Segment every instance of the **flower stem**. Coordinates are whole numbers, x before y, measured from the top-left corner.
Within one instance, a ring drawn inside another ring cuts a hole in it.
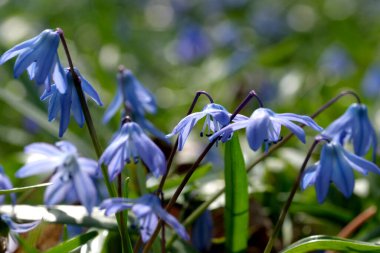
[[[232,122],[232,121],[239,112],[247,105],[250,100],[254,97],[256,98],[259,104],[259,107],[263,107],[263,104],[261,100],[258,96],[254,90],[251,90],[248,94],[246,98],[241,103],[237,108],[233,114],[232,114],[230,118],[230,122]]]
[[[217,192],[208,200],[203,203],[188,216],[183,223],[186,226],[192,224],[204,211],[210,205],[219,197],[224,193],[224,187]],[[254,161],[246,167],[246,171],[249,172],[258,164],[264,160],[268,157],[274,152],[288,142],[294,135],[293,133],[290,133],[286,136],[279,142],[273,146],[265,153],[260,156]],[[322,106],[314,113],[309,117],[314,118],[320,114],[341,98],[347,95],[352,95],[356,99],[358,103],[360,103],[360,99],[355,92],[351,91],[343,91]],[[172,244],[177,236],[175,233],[168,241],[168,247]],[[304,127],[306,125],[300,125],[300,127]]]
[[[287,200],[284,205],[281,211],[280,216],[276,224],[268,242],[264,251],[264,253],[270,253],[277,235],[281,228],[287,213],[292,202],[296,192],[299,187],[299,185],[302,175],[311,156],[315,148],[320,141],[319,139],[315,139],[307,154],[299,172],[298,176],[295,182],[294,183],[290,193]]]
[[[57,33],[58,31],[69,65],[70,73],[71,73],[76,91],[78,95],[83,112],[86,123],[97,157],[100,158],[102,153],[102,149],[99,140],[98,140],[96,132],[89,109],[87,105],[83,90],[81,85],[81,81],[75,71],[71,56],[65,39],[63,30],[57,27]],[[122,244],[123,252],[133,252],[131,244],[127,230],[123,220],[122,213],[116,215],[117,219],[122,240]],[[110,182],[108,172],[105,166],[101,166],[101,170],[103,175],[106,186],[111,197],[117,197],[117,193],[114,187]]]

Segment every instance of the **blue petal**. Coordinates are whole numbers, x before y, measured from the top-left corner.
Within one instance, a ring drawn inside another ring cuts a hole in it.
[[[43,160],[39,160],[31,162],[28,163],[18,170],[16,174],[15,173],[16,177],[21,178],[39,174],[52,173],[55,169],[56,167],[60,165],[60,161],[55,160],[51,159],[45,159]]]
[[[98,163],[94,160],[82,157],[79,157],[78,160],[81,170],[87,174],[93,176],[97,175],[98,167]]]
[[[183,225],[179,223],[177,219],[167,212],[161,207],[159,206],[155,206],[154,211],[158,216],[174,229],[176,233],[178,233],[179,236],[185,240],[189,240],[190,239],[188,234],[187,234],[186,230]]]
[[[135,124],[136,129],[136,134],[132,134],[132,138],[138,153],[140,157],[147,166],[152,173],[156,177],[162,176],[166,170],[166,162],[165,157],[163,153],[143,132],[139,126]]]
[[[333,147],[329,144],[325,144],[322,149],[321,154],[319,171],[317,172],[318,174],[315,182],[315,186],[317,195],[318,202],[321,203],[324,201],[327,195],[329,189],[332,172],[331,167],[334,161],[334,151]]]
[[[79,75],[81,80],[81,84],[84,92],[88,95],[100,106],[104,105],[103,104],[97,92],[96,91],[88,81],[77,71],[77,72]]]
[[[354,187],[354,174],[348,162],[344,159],[343,154],[339,149],[339,147],[337,147],[336,149],[335,147],[336,156],[335,154],[334,164],[332,164],[332,172],[331,179],[339,190],[343,193],[346,198],[347,198],[352,195],[352,194]]]
[[[168,143],[170,143],[167,139],[164,133],[163,133],[156,128],[155,127],[153,124],[146,119],[145,120],[144,116],[137,115],[135,118],[136,123],[138,123],[142,128],[150,133],[154,136]]]
[[[353,168],[364,175],[367,175],[369,171],[377,174],[380,174],[380,169],[377,165],[362,158],[347,151],[343,149],[342,150],[342,151],[347,161],[352,167]]]
[[[133,206],[134,202],[134,201],[129,199],[123,198],[113,198],[105,200],[100,204],[99,208],[102,209],[106,209],[105,214],[108,216],[120,211],[127,209],[129,209]]]
[[[68,89],[65,95],[60,96],[61,101],[61,111],[60,120],[59,133],[59,137],[62,137],[66,130],[67,130],[70,120],[70,110],[72,101],[71,100],[71,94],[67,92],[69,91]]]
[[[104,116],[103,119],[103,123],[107,123],[117,111],[122,103],[122,91],[119,90],[121,89],[118,89],[115,97],[111,103],[106,111]]]
[[[95,187],[93,183],[93,182],[89,176],[81,171],[77,171],[73,176],[74,186],[77,194],[80,201],[86,208],[89,214],[90,212],[91,214],[93,206],[95,206],[96,202],[96,200],[95,196],[97,195]]]
[[[24,152],[27,154],[32,154],[34,153],[43,155],[48,157],[55,156],[61,156],[62,154],[62,152],[55,146],[50,144],[44,143],[34,143],[28,145],[24,148]]]
[[[209,141],[213,141],[216,138],[220,136],[222,136],[222,142],[226,142],[232,133],[233,132],[243,128],[246,128],[250,123],[249,117],[248,120],[244,120],[233,123],[227,126],[215,133],[210,137],[209,136]]]
[[[301,189],[304,190],[308,187],[314,184],[317,178],[320,165],[321,164],[317,163],[307,168],[303,174],[301,179],[300,186],[301,184]]]
[[[11,231],[17,233],[24,233],[29,231],[37,226],[40,222],[41,221],[36,221],[28,223],[19,224],[14,222],[8,215],[2,213],[1,218],[8,226]]]
[[[247,140],[249,145],[252,150],[256,151],[260,148],[264,141],[268,139],[268,128],[270,121],[269,115],[264,111],[259,109],[257,109],[252,115],[248,123],[246,130]],[[239,124],[240,122],[239,123],[235,123],[235,124]]]
[[[72,93],[72,103],[71,108],[74,118],[80,127],[83,127],[85,121],[83,112],[81,104],[76,89],[74,89]]]
[[[276,117],[271,119],[274,121],[276,121],[285,126],[293,132],[297,137],[299,139],[304,143],[306,142],[305,138],[305,134],[302,128],[299,126],[286,119],[280,117]]]
[[[51,181],[52,185],[48,186],[45,192],[44,201],[47,206],[55,205],[56,204],[60,203],[65,199],[69,192],[74,190],[74,187],[72,181],[66,180],[68,181],[61,180],[64,176],[65,172],[58,172],[52,177]]]
[[[59,60],[58,55],[56,55],[56,63],[54,66],[52,74],[52,77],[56,86],[58,91],[62,94],[64,94],[66,93],[67,85],[68,87],[67,75],[61,64]],[[66,71],[68,71],[67,69]]]
[[[276,114],[276,118],[277,117],[283,118],[288,120],[293,121],[299,122],[307,126],[308,126],[317,131],[321,131],[324,129],[317,124],[316,124],[314,120],[308,116],[294,114],[292,113],[283,113],[281,114]]]
[[[23,42],[15,46],[4,53],[0,58],[0,65],[1,65],[10,59],[14,57],[19,54],[23,53],[26,50],[32,45],[33,45],[36,40],[38,40],[38,36]]]
[[[142,240],[144,243],[148,241],[156,228],[158,223],[158,219],[156,215],[157,214],[151,213],[139,218],[139,228]]]

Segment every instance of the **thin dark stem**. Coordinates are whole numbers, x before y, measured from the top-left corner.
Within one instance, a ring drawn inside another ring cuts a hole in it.
[[[81,85],[81,81],[79,77],[75,71],[71,56],[65,39],[63,30],[57,27],[57,33],[58,31],[69,65],[70,73],[71,73],[76,91],[78,95],[84,116],[87,126],[97,157],[100,158],[102,153],[102,149],[98,139],[91,115],[88,107],[86,101],[83,90]],[[125,224],[123,220],[122,213],[116,214],[116,216],[119,226],[120,233],[122,238],[122,244],[123,252],[132,252],[132,249],[130,241],[129,236],[124,225]],[[111,197],[116,197],[117,194],[113,186],[110,182],[108,172],[105,166],[101,166],[102,174],[109,193]]]
[[[230,122],[232,122],[232,121],[239,112],[247,105],[250,100],[254,97],[256,98],[258,102],[260,107],[263,107],[263,104],[261,100],[258,96],[254,90],[251,90],[248,94],[247,96],[236,109],[232,114],[230,118]]]
[[[320,139],[316,139],[313,143],[308,152],[302,165],[297,178],[295,182],[294,183],[288,198],[283,207],[281,211],[280,216],[275,226],[271,236],[264,251],[264,253],[270,253],[271,251],[276,237],[281,228],[287,213],[292,202],[296,192],[299,187],[299,184],[304,171],[309,160],[315,148],[320,141]]]

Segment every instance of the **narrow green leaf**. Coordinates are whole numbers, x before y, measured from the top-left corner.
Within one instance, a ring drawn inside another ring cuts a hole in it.
[[[226,186],[225,191],[226,198],[225,219],[226,243],[226,248],[227,252],[245,252],[247,247],[248,231],[248,226],[249,218],[248,214],[249,204],[247,174],[245,168],[245,164],[238,137],[238,136],[235,132],[233,137],[230,141],[226,143],[225,150],[225,182]]]
[[[65,241],[58,245],[44,252],[47,253],[56,253],[69,252],[85,244],[89,241],[96,237],[98,234],[98,232],[96,231],[93,231],[86,233],[73,238],[67,241]]]
[[[21,192],[37,188],[46,187],[52,184],[53,183],[41,183],[43,184],[39,184],[30,186],[14,188],[10,189],[0,190],[0,195],[5,194],[7,194]]]
[[[359,241],[340,238],[338,237],[319,235],[314,235],[316,236],[311,236],[300,240],[291,245],[287,248],[280,252],[283,253],[301,253],[313,251],[318,250],[332,250],[342,252],[380,252],[380,245],[378,244]]]
[[[27,240],[25,240],[17,234],[13,235],[15,236],[19,244],[23,249],[23,252],[28,253],[39,253],[39,251],[31,246],[25,241]]]

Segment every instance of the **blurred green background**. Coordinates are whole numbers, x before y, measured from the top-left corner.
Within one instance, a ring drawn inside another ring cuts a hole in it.
[[[169,133],[176,124],[186,113],[196,90],[207,90],[216,101],[232,111],[253,88],[262,99],[265,105],[277,112],[290,112],[309,115],[342,90],[352,89],[362,96],[369,109],[369,113],[377,131],[380,125],[380,105],[378,97],[380,93],[380,2],[375,0],[278,1],[218,0],[197,1],[177,0],[124,1],[110,0],[22,1],[18,0],[0,0],[0,54],[20,42],[35,36],[45,29],[59,27],[64,30],[75,65],[97,90],[105,105],[102,109],[89,102],[103,147],[118,128],[120,117],[116,116],[108,125],[102,124],[101,119],[115,92],[117,67],[121,64],[132,70],[137,78],[156,95],[159,108],[157,115],[150,115],[149,119],[165,133]],[[58,124],[47,122],[47,105],[39,101],[40,89],[24,74],[18,79],[12,79],[13,60],[0,67],[0,162],[10,177],[23,163],[23,146],[33,142],[57,142]],[[284,233],[286,243],[303,236],[315,233],[337,234],[344,225],[367,207],[379,203],[380,189],[378,176],[370,175],[357,181],[354,196],[348,201],[332,187],[328,198],[323,205],[317,204],[313,188],[298,195],[292,208],[291,217],[284,227],[293,233]],[[305,155],[307,147],[292,140],[289,145],[264,162],[250,174],[253,199],[270,223],[275,220]],[[95,158],[87,132],[80,129],[72,119],[64,138],[74,142],[82,154]],[[195,132],[186,148],[177,159],[177,165],[189,163],[207,142]],[[317,122],[324,127],[344,112],[347,106],[355,100],[347,96],[317,118]],[[379,231],[379,217],[374,217],[354,236],[376,238]],[[220,178],[222,165],[216,163],[211,174],[204,180],[214,182]],[[256,155],[244,143],[246,159],[250,162]],[[248,117],[256,105],[252,103],[242,112]],[[202,99],[196,109],[200,110],[207,101]],[[14,185],[23,183],[14,179]],[[67,65],[62,53],[62,63]],[[313,158],[318,159],[319,150]],[[314,133],[308,131],[310,139]]]

